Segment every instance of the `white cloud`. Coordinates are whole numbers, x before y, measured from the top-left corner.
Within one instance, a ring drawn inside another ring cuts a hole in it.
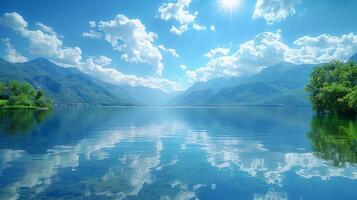
[[[41,23],[37,23],[37,26],[41,29],[30,30],[28,27],[28,23],[24,20],[22,16],[15,12],[11,13],[5,13],[0,19],[0,25],[8,27],[14,30],[24,38],[28,39],[29,43],[29,52],[34,55],[41,56],[45,56],[54,61],[65,66],[70,65],[76,65],[80,62],[81,58],[81,49],[78,47],[67,47],[63,46],[63,42],[61,38],[59,38],[52,28]]]
[[[207,27],[203,25],[200,25],[194,22],[198,14],[198,12],[190,13],[188,10],[190,5],[192,1],[190,0],[177,0],[176,3],[172,2],[163,4],[159,7],[157,17],[165,21],[174,20],[178,23],[178,26],[174,25],[171,27],[170,32],[176,34],[176,35],[180,35],[188,30],[191,25],[194,30],[199,31],[207,30]]]
[[[177,58],[179,57],[179,56],[175,49],[166,49],[168,53]]]
[[[103,35],[100,32],[93,30],[96,26],[96,22],[94,21],[89,21],[88,24],[89,22],[89,27],[92,28],[88,31],[90,32],[83,32],[82,35],[84,37],[92,39],[98,39],[102,38]]]
[[[122,53],[120,58],[131,63],[146,63],[152,65],[156,67],[156,74],[161,75],[164,68],[162,61],[163,58],[160,52],[158,47],[154,45],[154,41],[157,39],[157,35],[152,32],[147,32],[146,28],[139,19],[130,19],[123,15],[117,15],[115,18],[109,21],[101,21],[97,23],[93,22],[89,22],[92,29],[88,32],[83,33],[83,36],[91,38],[103,38],[112,45],[114,49]]]
[[[191,0],[177,0],[177,2],[175,3],[165,3],[159,7],[158,12],[160,16],[160,18],[167,21],[168,20],[173,19],[177,20],[180,24],[188,24],[192,23],[195,19],[198,13],[199,12],[194,12],[196,13],[192,14],[187,10],[191,4]]]
[[[110,65],[112,61],[113,60],[105,56],[100,55],[102,56],[95,57],[91,57],[91,58],[95,64],[99,65],[106,66]]]
[[[177,53],[175,49],[172,49],[168,48],[168,49],[163,46],[164,45],[159,45],[158,48],[163,51],[168,53],[172,56],[178,58],[179,58],[179,54]]]
[[[186,65],[181,64],[180,67],[183,71],[186,71],[187,67]]]
[[[211,58],[218,56],[222,56],[222,55],[224,56],[228,54],[230,50],[229,48],[217,48],[210,50],[207,54],[203,55],[206,57]]]
[[[53,35],[57,35],[55,31],[54,32],[53,28],[39,22],[36,23],[36,24],[43,32]]]
[[[179,35],[188,30],[188,25],[189,25],[194,22],[195,19],[198,14],[198,12],[196,12],[192,14],[187,10],[191,4],[191,0],[177,0],[177,2],[175,3],[165,3],[160,6],[158,10],[158,17],[161,19],[166,21],[171,20],[175,20],[179,23],[179,27],[173,26],[172,27],[170,31],[175,34]]]
[[[193,26],[193,30],[194,29],[197,31],[202,31],[207,30],[207,27],[203,25],[198,25],[200,24],[193,23],[192,28]]]
[[[175,34],[177,35],[181,35],[182,33],[187,31],[188,30],[188,26],[187,25],[183,25],[177,28],[176,26],[172,26],[170,30],[170,32]]]
[[[211,25],[210,28],[211,31],[216,31],[216,29],[214,25]]]
[[[11,28],[17,31],[24,29],[26,29],[28,24],[23,18],[22,16],[15,12],[11,12],[13,13],[6,13],[1,17],[0,18],[0,25],[10,28]]]
[[[284,50],[288,47],[280,41],[281,37],[280,32],[274,33],[266,32],[257,35],[254,39],[241,44],[237,51],[229,55],[229,49],[221,48],[217,48],[210,51],[204,56],[211,58],[205,66],[192,70],[188,70],[186,74],[191,82],[198,81],[206,81],[213,78],[236,76],[251,74],[255,73],[262,69],[263,67],[283,61]]]
[[[205,65],[194,70],[187,70],[186,74],[190,81],[194,82],[199,81],[206,81],[213,78],[236,76],[242,76],[256,73],[267,66],[281,62],[288,62],[296,64],[315,64],[328,62],[334,59],[338,59],[344,61],[348,60],[357,50],[357,35],[352,33],[339,36],[332,36],[325,34],[316,37],[306,36],[299,38],[293,42],[294,45],[290,47],[283,41],[280,30],[275,33],[269,32],[258,34],[254,39],[241,44],[239,48],[234,52],[230,54],[228,50],[220,48],[213,49],[204,56],[211,58]]]
[[[279,22],[286,19],[289,16],[295,15],[296,11],[295,6],[301,1],[299,0],[257,0],[253,16],[253,18],[262,18],[270,25],[276,22]]]
[[[357,35],[350,33],[339,36],[332,36],[327,34],[323,34],[319,36],[315,37],[307,36],[302,37],[293,42],[295,46],[296,44],[297,49],[291,49],[286,55],[286,59],[291,62],[296,63],[323,63],[331,61],[333,59],[339,59],[345,61],[349,59],[357,50]]]
[[[235,63],[237,58],[234,56],[223,56],[213,59],[211,59],[205,66],[197,68],[198,69],[192,70],[188,70],[186,71],[186,75],[191,82],[202,81],[206,81],[210,79],[222,77],[238,76],[238,71],[237,67]]]
[[[95,28],[96,26],[96,22],[94,21],[88,21],[90,28]]]
[[[84,37],[92,39],[98,39],[102,38],[102,34],[101,33],[94,30],[89,30],[89,32],[83,32],[82,35]]]
[[[160,89],[167,92],[174,91],[178,91],[182,90],[181,86],[177,83],[164,78],[154,77],[149,76],[144,78],[133,75],[128,75],[121,72],[113,68],[107,67],[110,63],[111,59],[102,56],[98,57],[93,57],[89,58],[78,67],[83,71],[99,79],[115,84],[127,84],[133,86],[143,86],[151,88],[155,88]]]
[[[262,195],[263,194],[254,194],[254,200],[286,200],[288,199],[286,193],[281,192],[277,192],[273,190],[269,190],[266,194]]]
[[[111,59],[105,56],[91,57],[85,60],[82,59],[82,50],[78,47],[67,47],[63,46],[62,36],[61,38],[52,28],[41,23],[37,23],[37,26],[41,29],[31,30],[28,27],[28,23],[24,20],[22,16],[17,13],[5,13],[0,19],[0,25],[8,27],[16,31],[19,35],[28,40],[30,44],[28,48],[30,53],[37,56],[45,57],[63,66],[71,66],[79,68],[80,70],[104,81],[116,84],[126,84],[134,86],[142,86],[152,88],[157,88],[168,92],[182,90],[181,85],[175,82],[162,78],[149,76],[144,78],[133,75],[127,75],[113,68],[105,67],[111,64]],[[127,52],[127,59],[129,59],[129,54],[134,54],[133,57],[138,56],[138,59],[148,59],[150,58],[140,54],[146,54],[149,56],[155,56],[150,54],[159,52],[159,58],[156,58],[161,61],[161,55],[157,47],[153,47],[150,40],[155,37],[153,33],[146,33],[144,25],[136,24],[141,21],[133,20],[136,22],[131,22],[133,26],[138,25],[140,30],[136,30],[130,33],[130,25],[117,29],[111,29],[112,32],[105,35],[106,39],[113,39],[113,43],[115,43],[115,31],[122,31],[129,30],[128,37],[124,40],[130,43],[118,45],[115,47],[125,49]],[[11,44],[7,40],[10,51],[12,57],[6,58],[9,60],[25,61],[26,57],[21,57],[15,50]],[[115,25],[119,21],[113,21],[109,22],[100,22],[96,28],[110,26],[111,22]],[[139,37],[138,41],[132,41],[131,34],[145,34],[140,36]],[[141,44],[133,44],[140,52],[134,49],[130,49],[127,45],[137,42]],[[178,56],[176,52],[172,49],[165,49],[169,53]],[[123,16],[119,19],[127,20],[131,21]],[[96,23],[90,23],[92,27]],[[104,30],[110,31],[110,28]]]
[[[28,59],[28,58],[24,56],[17,52],[14,46],[10,43],[10,39],[6,38],[7,39],[3,39],[3,40],[5,47],[5,59],[10,62],[13,63],[23,63],[29,60]]]

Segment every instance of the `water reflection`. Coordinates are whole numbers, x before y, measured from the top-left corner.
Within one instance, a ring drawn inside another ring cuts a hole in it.
[[[349,185],[356,186],[357,168],[353,164],[356,157],[343,158],[343,164],[330,163],[331,158],[320,155],[320,152],[338,153],[338,157],[355,154],[355,125],[348,122],[338,122],[339,128],[334,128],[330,119],[318,119],[305,110],[261,109],[204,109],[188,108],[184,109],[170,108],[102,108],[68,109],[58,109],[41,124],[37,123],[27,134],[17,137],[7,134],[0,134],[0,191],[0,199],[52,199],[179,199],[312,199],[316,197],[323,199],[352,199],[356,194]],[[346,130],[335,140],[331,140],[333,133],[326,130]],[[322,187],[327,185],[337,189],[331,192]],[[346,148],[341,147],[346,143],[351,144]],[[340,142],[339,138],[344,138],[339,147]],[[314,188],[315,193],[309,189]]]
[[[314,155],[325,160],[330,164],[338,167],[342,167],[353,164],[353,165],[357,164],[357,122],[356,120],[341,118],[336,116],[328,117],[314,116],[311,122],[311,131],[307,135],[311,143]]]
[[[28,109],[12,110],[8,110],[0,109],[0,129],[3,129],[5,133],[28,133],[34,127],[38,124],[42,123],[43,121],[51,115],[51,110],[34,110]]]

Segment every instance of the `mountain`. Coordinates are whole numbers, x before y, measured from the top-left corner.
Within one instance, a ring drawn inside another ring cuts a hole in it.
[[[61,67],[43,58],[39,58],[25,63],[20,63],[12,64],[0,58],[0,82],[6,82],[13,80],[27,81],[35,87],[44,90],[47,95],[56,103],[63,104],[74,103],[110,105],[148,105],[153,103],[159,104],[165,100],[163,99],[168,98],[166,93],[160,90],[143,87],[121,86],[110,84],[91,77],[75,68],[67,68]]]
[[[136,87],[125,85],[127,86],[122,86],[122,87],[126,93],[130,95],[130,96],[143,104],[148,105],[167,105],[170,100],[175,96],[175,93],[167,93],[161,90],[157,89],[149,88],[140,86],[136,86]]]
[[[51,97],[54,103],[64,104],[71,103],[95,104],[108,105],[196,105],[229,106],[238,106],[242,105],[251,106],[304,106],[309,105],[304,88],[308,81],[314,65],[310,64],[301,65],[297,65],[289,63],[280,63],[267,67],[257,74],[250,76],[243,77],[221,78],[214,79],[206,82],[198,82],[184,92],[177,94],[164,92],[158,89],[154,89],[140,86],[135,87],[127,85],[114,85],[96,79],[82,72],[75,68],[67,68],[61,67],[43,58],[39,58],[25,63],[20,63],[12,64],[0,58],[0,82],[6,82],[13,80],[27,81],[35,87],[44,90],[47,95]],[[357,53],[350,60],[357,62]]]
[[[309,105],[304,89],[305,86],[309,79],[313,66],[314,65],[297,65],[289,63],[280,63],[278,64],[267,67],[257,74],[245,77],[238,77],[226,79],[223,78],[210,80],[211,81],[197,83],[183,93],[174,98],[170,103],[177,105],[221,105],[236,106],[240,105],[259,106],[304,106]]]

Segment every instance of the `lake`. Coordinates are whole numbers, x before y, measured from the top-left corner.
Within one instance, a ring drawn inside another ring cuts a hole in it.
[[[164,200],[175,199],[241,200],[322,199],[357,199],[357,121],[335,117],[317,117],[307,108],[216,108],[130,107],[78,108],[65,107],[46,112],[24,111],[0,111],[0,199],[160,199]]]

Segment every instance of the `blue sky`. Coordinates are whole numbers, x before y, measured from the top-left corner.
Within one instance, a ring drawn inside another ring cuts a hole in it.
[[[357,19],[357,2],[352,0],[337,1],[327,0],[284,0],[280,1],[270,0],[154,0],[147,1],[139,0],[76,1],[70,0],[53,1],[39,0],[30,1],[12,0],[1,0],[0,5],[0,37],[2,41],[0,47],[1,57],[13,62],[23,62],[39,57],[45,57],[65,67],[73,66],[99,79],[116,84],[140,85],[170,91],[185,89],[197,81],[204,81],[221,77],[244,76],[256,73],[266,66],[280,62],[305,63],[320,63],[335,59],[346,60],[357,51],[357,27],[355,23]]]

